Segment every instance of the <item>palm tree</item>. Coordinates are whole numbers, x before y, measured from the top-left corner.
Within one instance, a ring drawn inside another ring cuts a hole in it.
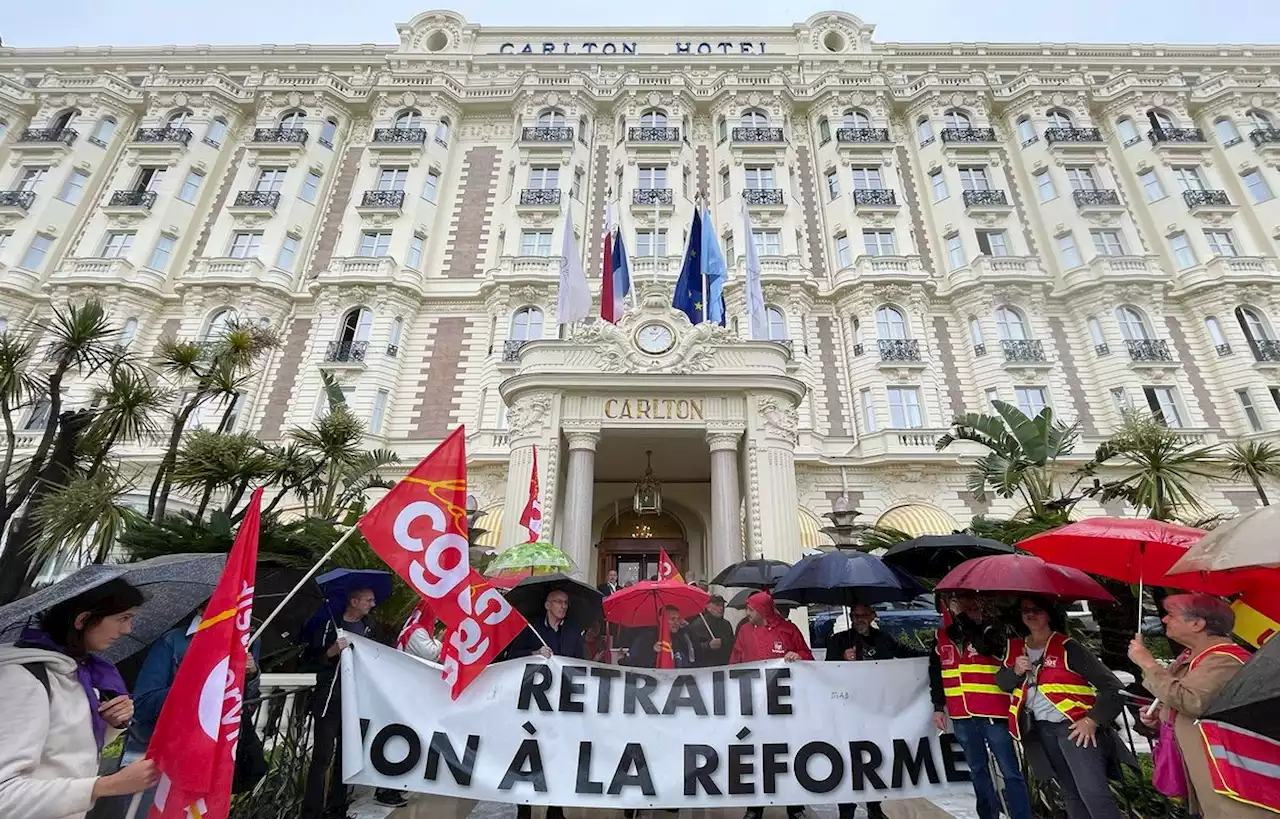
[[[92,477],[101,470],[114,446],[121,441],[139,441],[160,433],[155,418],[172,399],[172,392],[155,384],[144,371],[125,361],[111,368],[107,384],[94,389],[93,394],[96,416],[86,435],[86,446],[93,454],[93,460],[87,474]]]
[[[322,465],[322,488],[314,510],[316,516],[332,520],[335,516],[338,508],[335,503],[340,489],[342,476],[355,469],[365,453],[360,448],[364,433],[364,424],[344,405],[339,405],[313,423],[311,428],[296,427],[287,433],[287,438],[298,446],[301,450],[319,461]]]
[[[1265,506],[1270,504],[1262,482],[1263,478],[1273,478],[1280,477],[1280,448],[1270,443],[1251,440],[1238,440],[1229,446],[1223,456],[1223,463],[1231,477],[1237,480],[1249,480],[1258,494],[1261,502]]]
[[[30,337],[19,337],[9,332],[0,333],[0,414],[3,418],[5,437],[5,451],[0,462],[0,491],[8,486],[16,449],[16,436],[13,412],[35,402],[37,396],[43,394],[45,390],[32,362],[34,342]]]
[[[215,491],[220,488],[228,488],[228,501],[224,512],[229,515],[238,503],[248,485],[267,476],[271,461],[254,436],[247,434],[227,434],[198,429],[192,431],[184,438],[173,472],[174,483],[182,490],[201,493],[194,520],[201,521]]]
[[[70,557],[76,564],[105,562],[127,525],[140,514],[127,503],[126,496],[134,490],[134,481],[109,468],[100,468],[97,472],[73,475],[69,480],[46,497],[35,514],[38,530],[32,549],[32,558],[40,564],[56,556]]]

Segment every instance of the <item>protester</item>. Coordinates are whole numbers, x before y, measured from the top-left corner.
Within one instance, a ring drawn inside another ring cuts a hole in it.
[[[1009,819],[1031,819],[1030,799],[1013,740],[1008,729],[1011,698],[997,687],[996,678],[1006,646],[1003,630],[996,623],[988,622],[978,598],[970,592],[954,594],[949,604],[953,622],[936,632],[937,642],[929,664],[930,688],[935,711],[934,722],[939,732],[945,732],[948,715],[952,723],[952,731],[962,747],[974,787],[978,819],[999,819],[1002,805],[989,767],[988,748],[995,757],[1003,779]]]
[[[832,635],[828,640],[825,660],[830,661],[870,661],[908,658],[920,656],[887,634],[874,626],[877,615],[875,609],[860,603],[853,606],[851,612],[851,628]],[[879,802],[865,802],[869,819],[884,819],[885,815]],[[856,803],[842,803],[838,806],[840,819],[852,819],[856,813]]]
[[[0,689],[5,695],[6,716],[0,720],[0,817],[20,819],[82,819],[100,798],[136,794],[153,786],[160,776],[153,761],[140,760],[111,775],[98,776],[101,751],[128,725],[135,708],[114,665],[94,655],[107,649],[118,638],[130,633],[137,608],[145,601],[140,591],[117,578],[52,607],[40,617],[38,628],[27,628],[16,645],[0,647]]]
[[[1168,669],[1154,658],[1139,636],[1132,639],[1127,655],[1143,671],[1143,684],[1160,702],[1158,713],[1142,712],[1143,723],[1154,729],[1162,723],[1171,724],[1187,777],[1189,810],[1205,819],[1249,819],[1275,816],[1270,811],[1229,798],[1215,791],[1204,742],[1196,722],[1226,685],[1243,667],[1250,656],[1249,652],[1235,644],[1230,637],[1235,621],[1234,612],[1224,601],[1207,594],[1172,595],[1164,600],[1165,616],[1163,620],[1167,637],[1187,648]]]
[[[725,605],[724,597],[713,595],[700,616],[691,620],[688,629],[689,635],[693,642],[697,667],[708,667],[727,665],[734,645],[734,629],[724,617]]]
[[[1059,784],[1069,819],[1123,819],[1108,785],[1109,762],[1115,762],[1121,747],[1112,725],[1123,708],[1121,681],[1084,647],[1066,635],[1065,616],[1047,600],[1029,596],[1020,601],[1021,620],[1029,632],[1025,638],[1010,639],[997,680],[1000,688],[1013,694],[1008,726],[1013,738],[1020,738],[1034,774],[1042,780],[1055,779]]]
[[[607,582],[598,586],[597,589],[603,596],[607,597],[615,592],[619,590],[618,578],[618,574],[616,570],[609,570],[607,573]]]
[[[670,635],[670,648],[675,668],[694,668],[696,655],[693,641],[685,628],[678,608],[667,606],[663,612]],[[660,645],[660,627],[636,629],[626,665],[647,668],[659,668],[658,656],[668,648]]]
[[[605,622],[597,620],[589,625],[584,633],[584,658],[596,662],[607,664],[611,664],[613,660],[612,640]]]
[[[739,628],[730,657],[730,664],[747,663],[780,658],[788,662],[814,659],[805,639],[799,628],[780,614],[769,591],[761,591],[753,594],[746,601],[746,622]],[[805,814],[804,806],[787,806],[787,819],[803,819]],[[751,807],[746,812],[743,819],[762,819],[765,807]]]

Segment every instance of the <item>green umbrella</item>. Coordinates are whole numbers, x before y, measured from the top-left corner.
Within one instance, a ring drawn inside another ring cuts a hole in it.
[[[485,570],[486,575],[495,575],[510,570],[531,569],[572,574],[578,571],[577,565],[566,553],[550,542],[544,541],[536,541],[515,545],[496,555]]]

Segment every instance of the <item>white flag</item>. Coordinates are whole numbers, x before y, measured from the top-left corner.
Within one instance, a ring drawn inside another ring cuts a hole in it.
[[[571,212],[572,200],[566,207],[557,310],[557,321],[559,325],[569,324],[584,320],[589,316],[591,304],[591,293],[574,239]]]
[[[746,305],[750,328],[750,337],[754,340],[767,340],[769,336],[767,316],[761,283],[761,267],[754,239],[747,203],[744,198],[741,204],[745,235],[745,271]]]

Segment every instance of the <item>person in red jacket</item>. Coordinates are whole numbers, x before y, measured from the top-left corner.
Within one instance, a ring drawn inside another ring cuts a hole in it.
[[[814,657],[799,628],[779,613],[769,591],[760,591],[750,596],[746,603],[747,619],[739,629],[730,658],[730,664],[746,663],[780,658],[788,662],[799,660],[813,660]],[[787,806],[788,819],[804,819],[805,811],[804,806]],[[762,819],[765,809],[761,807],[752,807],[745,812],[744,819]]]

